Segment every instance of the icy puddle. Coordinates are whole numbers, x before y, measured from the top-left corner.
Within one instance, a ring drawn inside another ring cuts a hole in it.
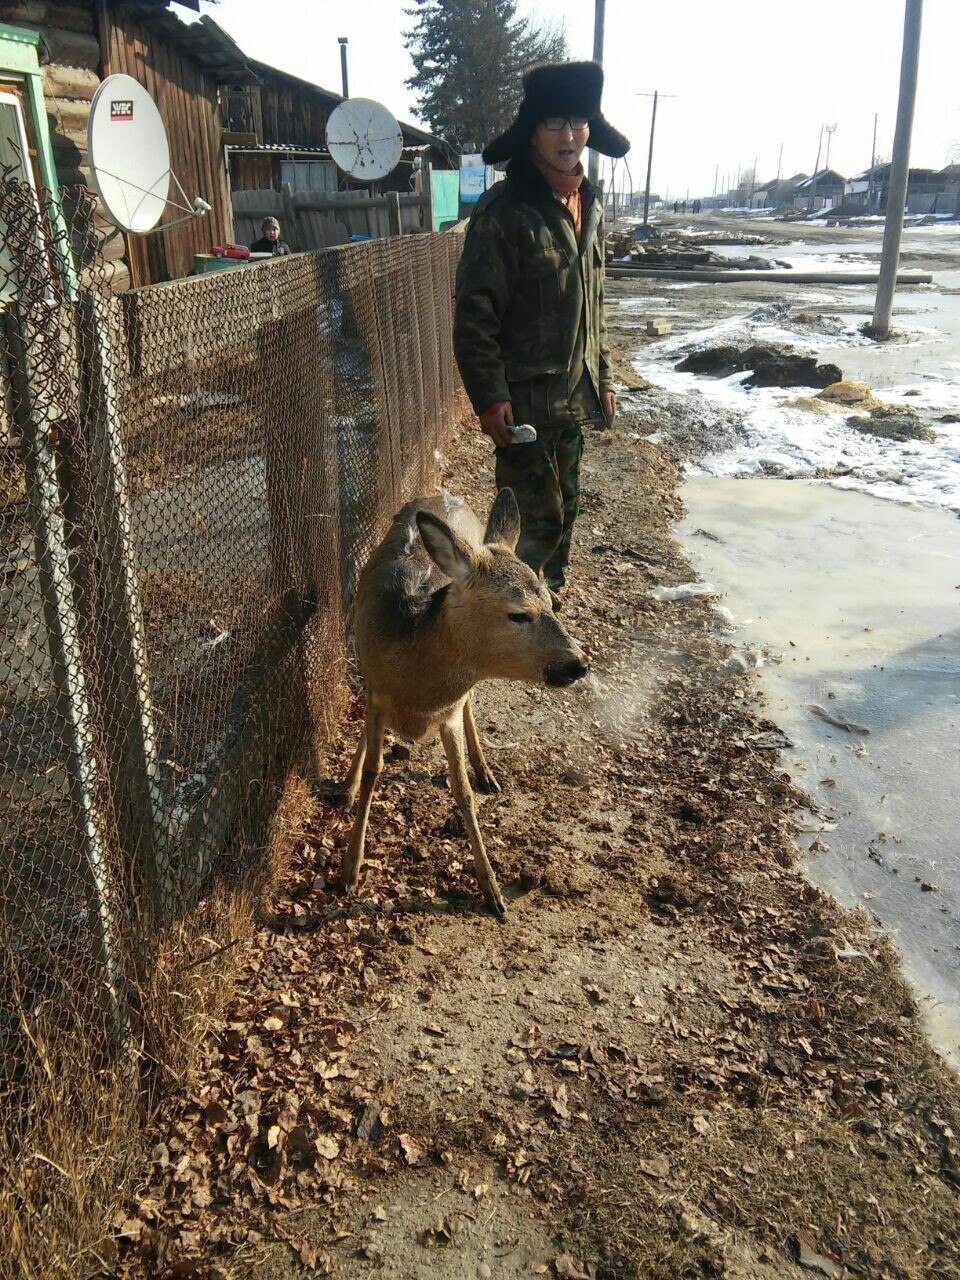
[[[861,904],[881,921],[898,944],[919,994],[931,1036],[955,1068],[960,1068],[960,593],[960,523],[955,516],[933,508],[905,506],[803,480],[698,478],[683,484],[688,515],[678,532],[700,576],[714,584],[738,624],[730,637],[736,648],[768,653],[759,674],[772,717],[793,742],[782,761],[825,814],[820,820],[801,810],[799,841],[806,850],[809,877],[849,906]],[[870,982],[869,960],[853,954],[848,963],[863,966],[863,982]]]

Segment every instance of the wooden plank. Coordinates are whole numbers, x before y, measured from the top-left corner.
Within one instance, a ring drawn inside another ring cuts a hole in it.
[[[240,214],[247,216],[280,216],[284,207],[281,193],[272,189],[264,190],[234,190],[232,198],[235,215]]]

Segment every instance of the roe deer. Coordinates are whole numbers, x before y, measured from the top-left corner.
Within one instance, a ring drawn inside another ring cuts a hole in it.
[[[482,679],[505,678],[563,687],[588,674],[585,656],[554,615],[546,586],[514,553],[520,533],[520,513],[512,490],[503,488],[493,502],[485,532],[468,504],[449,495],[412,502],[402,509],[364,569],[358,585],[355,613],[356,648],[367,697],[366,723],[344,786],[346,805],[359,803],[350,842],[343,859],[340,883],[347,891],[357,888],[373,791],[382,768],[385,730],[418,742],[439,729],[447,759],[451,789],[463,816],[483,896],[498,919],[507,911],[480,834],[464,756],[464,741],[480,790],[500,790],[486,762],[473,714],[471,691]]]

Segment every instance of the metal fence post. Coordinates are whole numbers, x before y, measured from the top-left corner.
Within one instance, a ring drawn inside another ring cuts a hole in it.
[[[90,495],[102,552],[97,567],[95,591],[90,600],[90,622],[102,662],[110,667],[111,685],[99,700],[98,709],[108,735],[107,759],[118,801],[117,808],[124,850],[139,862],[146,875],[154,910],[159,920],[177,906],[175,878],[168,846],[168,815],[161,772],[159,735],[150,691],[144,624],[139,592],[135,548],[130,519],[119,413],[113,372],[114,355],[107,298],[84,290],[78,301],[78,351],[80,366],[80,426],[85,438],[85,463],[89,473]]]
[[[82,818],[85,852],[90,872],[90,917],[104,977],[102,1001],[111,1038],[120,1046],[127,1040],[127,1007],[123,996],[118,932],[112,900],[115,888],[108,863],[108,824],[104,815],[101,773],[94,745],[87,683],[82,661],[78,616],[74,598],[68,536],[56,449],[58,429],[53,390],[35,366],[43,367],[43,357],[34,354],[51,335],[38,332],[27,308],[16,303],[9,307],[8,336],[12,352],[11,382],[14,393],[14,420],[19,431],[28,492],[29,515],[41,580],[46,631],[59,710],[68,734],[68,758],[66,764],[75,803]],[[34,303],[33,310],[48,306],[56,310],[56,303]]]

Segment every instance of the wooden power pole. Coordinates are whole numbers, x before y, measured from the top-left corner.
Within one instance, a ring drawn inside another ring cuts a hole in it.
[[[595,17],[593,55],[595,61],[602,64],[603,60],[605,9],[605,0],[595,0]],[[599,177],[599,154],[591,148],[588,165],[588,179],[595,188]]]
[[[879,279],[871,332],[875,339],[886,339],[889,334],[908,186],[910,147],[917,86],[923,0],[906,0],[898,109],[886,208],[884,235]]]

